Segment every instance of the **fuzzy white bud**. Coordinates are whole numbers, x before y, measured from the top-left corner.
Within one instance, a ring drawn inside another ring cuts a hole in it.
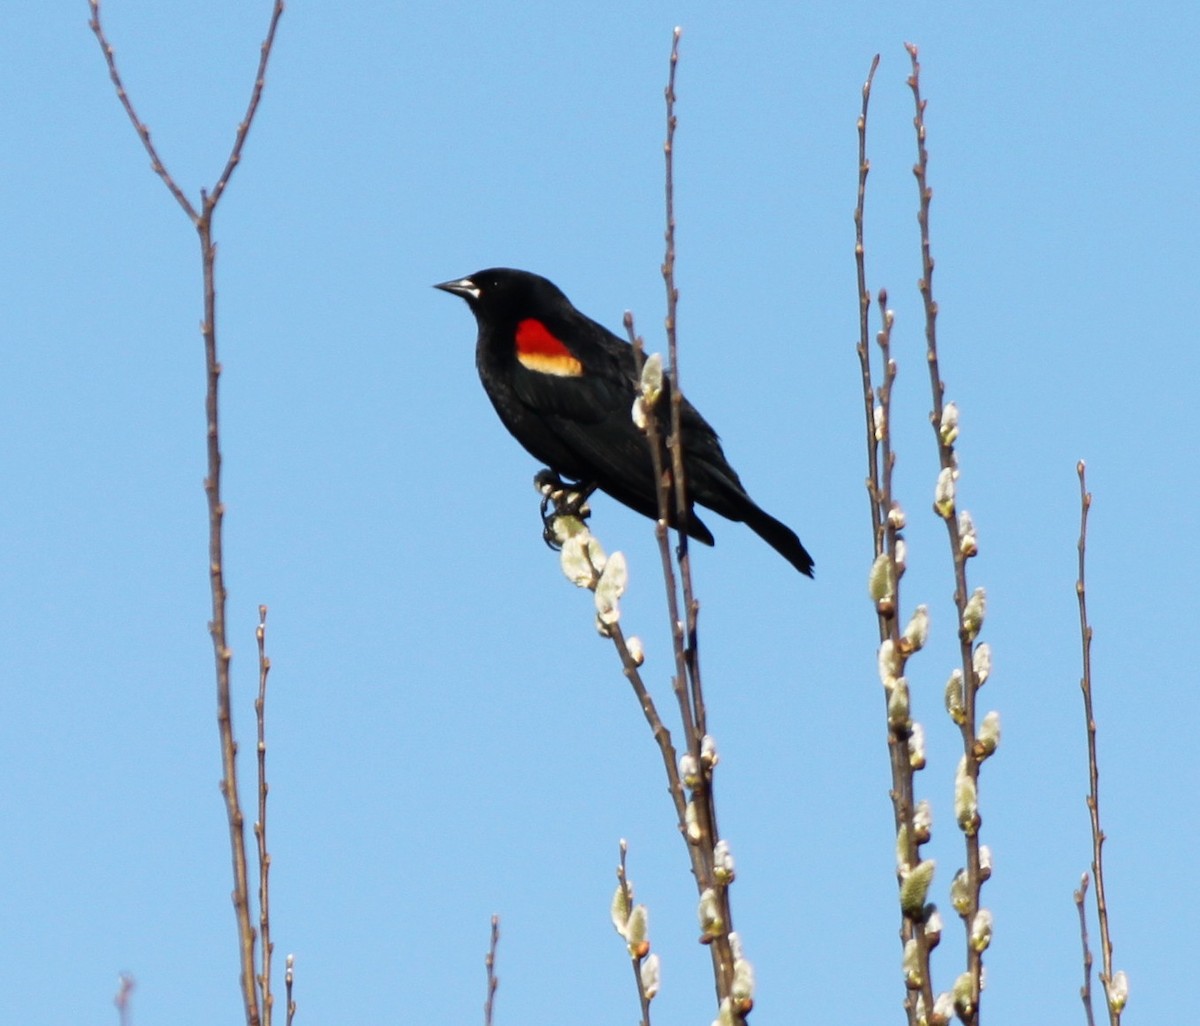
[[[648,938],[648,911],[644,905],[638,904],[631,911],[624,934],[631,957],[636,958],[643,958],[649,952],[650,946]]]
[[[713,852],[714,876],[718,883],[728,886],[735,878],[735,864],[728,841],[722,838],[715,846]]]
[[[1111,980],[1106,986],[1106,994],[1108,1003],[1111,1009],[1118,1014],[1123,1011],[1128,1001],[1129,987],[1127,974],[1122,970],[1116,972]]]
[[[952,446],[958,435],[959,413],[957,405],[953,402],[948,402],[943,408],[939,429],[939,436],[943,445]]]
[[[883,641],[878,650],[878,669],[881,682],[886,689],[890,690],[894,684],[900,670],[896,654],[896,647],[890,638]]]
[[[969,878],[965,869],[960,869],[955,875],[951,883],[950,890],[951,903],[960,916],[965,916],[969,913],[971,906],[971,891]]]
[[[973,641],[981,629],[986,615],[986,591],[980,586],[974,590],[966,605],[963,613],[961,629],[967,640]]]
[[[697,808],[694,801],[688,801],[685,813],[685,829],[687,840],[692,844],[697,844],[700,842],[702,835]]]
[[[639,971],[643,990],[648,1001],[652,1000],[660,990],[661,983],[660,960],[657,953],[652,953],[643,960]]]
[[[912,820],[915,838],[918,844],[926,842],[931,835],[933,814],[930,802],[926,799],[921,799],[914,808]]]
[[[920,950],[916,938],[912,937],[905,942],[902,959],[902,967],[907,987],[912,990],[920,989],[923,984],[923,975],[921,971]]]
[[[972,921],[970,932],[970,945],[976,952],[982,952],[987,949],[991,942],[993,930],[993,918],[991,912],[986,909],[980,909],[976,913]]]
[[[630,636],[626,641],[626,648],[630,658],[634,666],[639,667],[643,664],[645,659],[643,645],[640,639],[636,636]]]
[[[945,688],[945,707],[952,720],[957,724],[962,725],[966,719],[964,691],[964,680],[962,671],[956,668],[951,673]]]
[[[927,605],[920,604],[915,609],[901,637],[900,646],[902,652],[906,655],[920,650],[927,641],[930,627],[930,619]]]
[[[924,769],[926,765],[925,738],[923,727],[920,723],[914,721],[911,725],[908,741],[909,766],[916,771]]]
[[[721,935],[724,930],[724,923],[719,899],[714,889],[708,888],[701,894],[698,907],[698,917],[703,937],[714,938]]]
[[[975,748],[977,757],[981,760],[991,756],[996,750],[1000,741],[1001,732],[1000,723],[1000,714],[996,711],[989,711],[985,716],[979,728]]]
[[[886,603],[890,606],[894,601],[894,580],[892,562],[887,553],[881,553],[875,560],[871,568],[868,584],[870,597],[876,603],[877,607],[881,607]]]
[[[947,520],[953,514],[955,503],[955,478],[956,474],[953,468],[945,467],[939,473],[935,489],[934,508],[938,515]]]
[[[605,563],[595,587],[595,604],[599,622],[605,625],[612,625],[618,621],[620,615],[618,603],[626,588],[628,581],[628,574],[624,554],[618,551],[612,554]]]
[[[970,558],[976,555],[978,551],[978,545],[975,527],[968,511],[961,510],[958,517],[959,549],[964,557]]]
[[[973,977],[970,972],[964,972],[957,977],[952,990],[955,1009],[962,1021],[968,1021],[974,1013],[976,997]]]
[[[975,781],[968,771],[968,757],[964,755],[959,762],[955,779],[954,803],[956,820],[961,830],[968,836],[973,836],[977,830],[979,821],[978,812],[977,789]]]
[[[982,686],[990,676],[992,664],[992,652],[989,644],[985,642],[975,646],[972,658],[973,668],[978,685]]]
[[[692,754],[685,752],[679,759],[679,773],[684,785],[690,789],[694,789],[701,781],[698,761]]]
[[[610,906],[610,915],[614,928],[620,935],[625,936],[630,913],[629,896],[631,888],[627,891],[625,886],[617,885]]]
[[[936,866],[934,860],[924,860],[902,875],[900,886],[900,901],[903,912],[911,918],[919,918],[923,913],[926,899]]]

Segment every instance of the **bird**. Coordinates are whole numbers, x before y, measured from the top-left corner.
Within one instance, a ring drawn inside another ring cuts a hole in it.
[[[596,488],[640,514],[658,520],[658,492],[648,439],[631,415],[639,384],[633,346],[575,308],[564,293],[548,279],[527,271],[497,267],[437,284],[433,287],[463,298],[477,321],[476,365],[483,387],[505,427],[528,452],[558,475],[584,485],[584,495]],[[726,458],[716,431],[685,397],[680,412],[686,499],[735,522],[744,522],[802,574],[813,577],[814,561],[794,531],[755,504]],[[682,527],[688,536],[708,546],[715,543],[710,529],[692,512]],[[664,374],[664,393],[654,407],[663,439],[669,433],[669,376]],[[671,495],[669,524],[679,529]]]

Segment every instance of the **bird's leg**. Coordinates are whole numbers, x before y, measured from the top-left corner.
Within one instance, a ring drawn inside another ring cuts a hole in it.
[[[585,522],[591,511],[587,501],[597,487],[596,483],[572,482],[565,481],[550,469],[544,469],[535,474],[534,483],[541,496],[540,513],[543,525],[543,537],[547,545],[556,551],[561,548],[560,532],[555,529],[555,521],[562,517],[570,517]]]

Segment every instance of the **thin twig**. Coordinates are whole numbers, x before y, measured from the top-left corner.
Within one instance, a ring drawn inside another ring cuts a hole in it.
[[[118,1011],[118,1020],[119,1026],[131,1026],[132,1019],[131,998],[136,985],[134,977],[129,972],[121,972],[118,977],[118,989],[113,1002]]]
[[[631,965],[641,1010],[640,1026],[650,1026],[650,1007],[651,999],[647,994],[641,970],[644,956],[631,952]],[[619,847],[619,864],[617,872],[619,884],[623,894],[625,908],[631,910],[634,906],[632,889],[629,883],[627,873],[627,861],[628,843],[622,838]]]
[[[253,87],[244,118],[238,125],[233,146],[225,167],[207,200],[209,212],[217,205],[241,156],[251,124],[257,111],[265,86],[265,75],[275,39],[277,28],[285,7],[284,0],[275,0],[266,37],[260,48],[260,57]]]
[[[664,146],[665,172],[665,250],[662,274],[666,291],[666,316],[665,320],[671,388],[670,395],[670,432],[668,443],[672,465],[672,476],[678,528],[678,560],[684,607],[686,614],[686,652],[691,688],[691,698],[697,733],[700,738],[707,732],[705,707],[701,685],[696,621],[699,609],[693,595],[688,546],[691,511],[684,468],[681,418],[683,398],[679,372],[677,338],[679,294],[674,275],[676,258],[674,195],[674,155],[677,120],[675,112],[676,93],[675,86],[682,30],[677,27],[673,34],[667,86],[665,90],[666,112],[666,140]]]
[[[686,799],[683,786],[679,773],[677,756],[669,730],[662,721],[655,704],[640,674],[638,662],[631,653],[619,624],[610,625],[612,640],[621,660],[624,674],[630,683],[661,754],[668,782],[668,790],[676,810],[679,829],[686,842]],[[693,865],[693,873],[699,878],[703,871],[702,859],[694,852],[694,846],[688,845]]]
[[[267,809],[268,785],[266,772],[265,706],[268,677],[271,665],[265,649],[265,637],[267,605],[259,605],[260,620],[256,630],[259,672],[259,690],[255,705],[257,727],[258,815],[254,830],[256,836],[259,871],[259,912],[261,943],[261,970],[258,979],[264,1026],[271,1026],[274,997],[271,990],[271,964],[273,945],[270,934],[269,897],[269,875],[271,860],[267,844]]]
[[[663,456],[664,447],[657,410],[647,410],[646,430],[654,474],[659,483],[658,496],[659,515],[655,531],[664,576],[675,666],[672,682],[682,721],[685,741],[690,756],[697,768],[702,766],[701,745],[703,734],[697,727],[688,687],[689,669],[682,623],[679,614],[679,595],[667,532],[670,474],[665,471]],[[669,734],[662,725],[639,675],[630,677],[631,668],[636,675],[636,665],[625,654],[623,658],[626,674],[634,686],[663,755],[671,793],[679,816],[679,827],[688,851],[698,892],[702,893],[716,884],[712,855],[717,840],[715,814],[711,804],[711,772],[700,773],[692,794],[700,837],[690,840],[687,833],[687,803]],[[633,315],[627,311],[624,316],[624,323],[634,351],[636,371],[640,377],[644,361],[644,342],[636,333]],[[721,949],[714,944],[712,954],[718,1002],[724,997]],[[732,954],[727,959],[732,980]],[[722,910],[727,924],[729,913],[727,906]]]
[[[1086,909],[1086,898],[1089,882],[1089,875],[1085,872],[1081,877],[1081,885],[1074,893],[1074,899],[1079,917],[1083,964],[1083,983],[1080,989],[1080,995],[1085,1011],[1088,1026],[1095,1026],[1091,986],[1091,976],[1093,965],[1093,957],[1089,944]]]
[[[1092,875],[1094,880],[1100,935],[1101,972],[1099,978],[1106,994],[1113,977],[1113,953],[1104,878],[1102,852],[1106,837],[1101,826],[1099,806],[1099,777],[1096,730],[1092,699],[1091,646],[1093,634],[1087,615],[1085,578],[1087,524],[1092,498],[1086,487],[1086,465],[1081,459],[1077,464],[1080,491],[1081,513],[1078,546],[1078,578],[1076,584],[1079,612],[1082,652],[1082,675],[1080,683],[1084,705],[1088,745],[1089,791],[1086,801],[1090,816],[1093,847]],[[1111,1026],[1117,1026],[1121,1016],[1120,1010],[1113,1007],[1112,1002],[1106,1000]]]
[[[259,1026],[261,1014],[255,968],[255,930],[251,921],[243,813],[241,809],[236,774],[237,745],[233,733],[230,690],[231,653],[227,640],[222,528],[224,512],[220,491],[221,458],[218,410],[220,364],[217,357],[215,267],[216,248],[212,233],[213,214],[239,159],[263,91],[266,70],[283,6],[282,0],[275,0],[246,116],[239,125],[228,160],[211,193],[201,189],[200,211],[187,199],[166,168],[152,142],[149,130],[134,110],[118,70],[113,49],[102,27],[99,0],[89,0],[92,17],[89,24],[99,43],[119,99],[151,160],[152,167],[192,222],[199,235],[203,273],[204,317],[201,328],[204,341],[206,368],[206,400],[207,473],[204,484],[208,504],[209,534],[209,566],[212,613],[209,628],[214,650],[223,774],[220,787],[226,804],[234,884],[233,899],[238,928],[241,967],[240,978],[247,1026]]]
[[[674,177],[676,79],[682,30],[676,27],[673,34],[665,99],[666,106],[665,175],[665,251],[662,272],[666,294],[666,328],[670,385],[670,434],[666,442],[671,457],[672,481],[677,522],[677,559],[685,618],[686,642],[684,653],[689,684],[693,731],[688,740],[688,750],[701,764],[700,748],[708,729],[701,674],[697,623],[699,610],[692,583],[688,542],[691,513],[684,463],[684,441],[681,421],[683,400],[678,357],[678,290],[675,278],[676,250],[674,196]],[[701,837],[696,847],[701,853],[705,868],[704,876],[696,880],[701,890],[712,889],[718,895],[724,930],[712,939],[711,948],[718,1003],[730,994],[733,980],[733,956],[727,935],[734,930],[728,890],[716,882],[713,861],[714,847],[720,839],[711,771],[702,773],[692,793]],[[678,613],[672,613],[672,629],[679,632]]]
[[[88,25],[96,36],[104,55],[117,96],[150,158],[152,170],[158,175],[194,225],[199,221],[199,215],[189,200],[176,183],[159,156],[151,138],[149,128],[139,118],[129,98],[115,60],[115,52],[103,30],[100,14],[100,0],[88,0],[92,16]]]
[[[866,187],[870,166],[866,151],[866,132],[870,95],[874,77],[880,63],[880,54],[875,54],[862,89],[862,108],[857,124],[859,143],[859,165],[857,200],[854,216],[856,237],[855,255],[859,301],[859,342],[857,347],[860,363],[868,444],[868,473],[867,488],[871,504],[871,511],[876,558],[884,551],[884,529],[885,517],[876,483],[879,479],[878,458],[878,440],[875,436],[874,410],[875,400],[871,371],[869,327],[871,296],[866,282],[864,224]],[[884,624],[880,622],[881,640],[884,636]]]
[[[952,488],[947,506],[937,510],[945,523],[955,578],[954,600],[957,614],[964,710],[959,726],[964,750],[963,764],[976,809],[968,823],[960,823],[965,845],[967,886],[958,910],[965,926],[965,959],[972,982],[969,1006],[958,1009],[965,1026],[974,1026],[979,1020],[979,1005],[983,984],[983,951],[986,946],[972,942],[972,926],[981,907],[981,891],[985,876],[982,866],[978,806],[980,764],[983,758],[977,740],[976,698],[982,681],[975,669],[975,641],[979,627],[969,630],[966,617],[969,599],[966,562],[974,553],[974,545],[964,544],[962,523]],[[928,157],[924,116],[926,104],[921,95],[918,50],[914,44],[905,44],[911,60],[911,74],[908,80],[914,99],[915,113],[913,121],[917,143],[917,161],[913,169],[919,192],[918,220],[923,274],[918,284],[924,307],[925,332],[932,399],[930,418],[936,440],[942,474],[952,486],[959,469],[954,445],[957,432],[946,419],[945,388],[940,376],[936,329],[938,306],[933,293],[934,262],[930,242],[930,206],[933,192],[928,183]]]
[[[893,493],[893,473],[897,457],[892,448],[891,399],[898,368],[890,353],[893,319],[885,289],[880,289],[877,297],[881,326],[876,338],[882,361],[882,381],[876,389],[872,376],[869,321],[871,297],[867,284],[865,260],[865,196],[870,164],[867,155],[867,127],[871,89],[880,58],[874,56],[862,88],[862,105],[858,121],[858,193],[854,217],[860,336],[857,345],[862,382],[868,462],[867,492],[869,497],[875,562],[885,567],[887,586],[876,599],[877,628],[881,646],[888,645],[895,658],[895,677],[902,677],[905,654],[900,644],[900,584],[903,573],[901,519]],[[892,717],[890,707],[891,691],[885,690],[894,829],[904,845],[899,861],[910,870],[921,862],[920,839],[915,826],[915,770],[909,748],[912,727],[908,717]],[[916,944],[917,963],[903,1002],[910,1026],[919,1021],[918,996],[927,1011],[932,1007],[933,992],[930,956],[932,945],[921,916],[901,913],[900,932],[901,945]]]
[[[495,997],[499,984],[499,979],[495,972],[495,966],[498,943],[500,936],[499,924],[500,920],[498,915],[492,915],[491,920],[491,925],[489,949],[485,959],[487,986],[484,1008],[484,1026],[493,1026],[494,1004]]]
[[[293,996],[294,978],[294,954],[288,954],[285,963],[285,993],[287,1010],[286,1021],[286,1026],[292,1026],[296,1011],[296,1003]]]

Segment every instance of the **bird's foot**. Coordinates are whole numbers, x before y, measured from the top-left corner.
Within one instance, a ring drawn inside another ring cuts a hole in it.
[[[557,523],[561,518],[570,518],[582,524],[590,515],[591,511],[587,501],[597,486],[590,483],[564,481],[559,475],[548,469],[543,469],[535,475],[534,484],[541,496],[540,511],[543,527],[543,539],[549,547],[557,551],[561,549],[563,540],[573,532],[568,525]]]

